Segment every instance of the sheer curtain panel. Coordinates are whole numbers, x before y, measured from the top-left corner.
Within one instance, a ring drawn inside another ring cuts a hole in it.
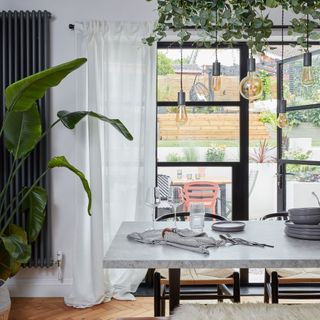
[[[110,298],[131,300],[135,297],[130,293],[135,291],[146,274],[146,270],[103,270],[102,265],[103,256],[122,221],[147,220],[151,221],[151,210],[144,205],[144,196],[146,188],[155,184],[156,81],[156,48],[144,45],[141,40],[151,32],[153,23],[102,22],[95,21],[75,24],[77,57],[86,57],[89,61],[77,74],[77,109],[90,110],[100,113],[112,118],[119,118],[127,127],[134,137],[134,141],[128,141],[109,125],[94,119],[88,119],[80,124],[76,132],[76,163],[83,170],[89,180],[93,195],[93,213],[91,218],[86,213],[87,200],[80,187],[76,189],[75,213],[73,263],[73,288],[70,296],[65,299],[66,304],[76,307],[88,307]]]

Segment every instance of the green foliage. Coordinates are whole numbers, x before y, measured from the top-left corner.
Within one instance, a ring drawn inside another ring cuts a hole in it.
[[[89,116],[100,120],[110,124],[112,126],[118,131],[127,139],[131,141],[134,139],[128,130],[119,119],[112,119],[91,111],[82,111],[70,112],[63,110],[57,113],[58,118],[59,118],[65,127],[69,129],[74,129],[75,127],[84,117]]]
[[[30,243],[36,240],[42,228],[45,218],[45,210],[47,203],[47,198],[48,198],[46,190],[41,187],[37,186],[32,189],[28,188],[23,189],[24,193],[29,193],[25,200],[23,204],[23,210],[24,214],[27,214],[27,228],[28,242]]]
[[[5,91],[5,96],[6,106],[8,110],[13,111],[25,111],[31,108],[35,104],[38,99],[41,99],[49,88],[56,86],[70,73],[78,68],[86,62],[86,58],[80,58],[71,61],[48,69],[37,73],[22,79],[8,86]]]
[[[169,153],[166,157],[166,161],[169,162],[181,162],[183,161],[183,157],[176,153]]]
[[[90,215],[91,215],[92,195],[89,185],[89,184],[85,177],[83,173],[68,162],[66,158],[63,156],[58,156],[50,159],[48,163],[48,168],[52,169],[55,168],[61,167],[69,169],[71,171],[79,177],[80,179],[84,189],[87,194],[88,198],[88,206],[87,210],[89,214]]]
[[[262,82],[263,86],[263,93],[261,98],[259,99],[262,100],[267,100],[272,98],[271,85],[271,81],[270,76],[268,72],[264,70],[262,70],[259,72],[259,76]]]
[[[286,170],[289,174],[293,174],[293,177],[291,179],[298,181],[305,182],[312,182],[316,181],[319,182],[320,180],[320,168],[316,166],[309,165],[291,164],[287,164],[286,166]],[[288,151],[284,153],[284,157],[285,159],[296,160],[306,160],[310,159],[311,151],[306,152],[296,151]]]
[[[198,161],[198,157],[199,157],[197,152],[195,148],[184,148],[183,151],[183,160],[187,162],[194,162]]]
[[[206,161],[209,162],[220,162],[224,161],[225,157],[225,146],[214,146],[212,145],[211,147],[207,149],[206,156]]]
[[[177,153],[173,152],[174,153],[169,153],[166,157],[166,161],[171,162],[194,162],[198,161],[199,156],[195,148],[191,147],[189,148],[185,148],[182,150],[183,154],[183,156],[182,156]]]
[[[41,120],[37,105],[33,104],[34,105],[24,112],[7,111],[5,115],[4,124],[4,139],[5,145],[8,151],[13,155],[14,159],[20,159],[28,154],[36,145],[39,141],[41,137]]]
[[[175,72],[173,66],[173,61],[170,59],[164,54],[160,52],[158,52],[157,61],[157,69],[158,75],[162,75],[175,74]]]
[[[167,36],[167,32],[172,30],[177,34],[180,43],[187,42],[192,34],[188,31],[188,27],[193,26],[197,33],[199,39],[194,42],[199,46],[209,46],[217,41],[230,44],[241,39],[245,39],[249,47],[255,52],[264,52],[268,44],[268,40],[272,33],[273,21],[270,19],[268,14],[263,14],[263,10],[267,12],[272,8],[283,7],[286,12],[293,12],[297,15],[291,21],[291,27],[289,31],[289,35],[298,35],[298,44],[304,48],[306,47],[306,37],[308,33],[313,40],[320,37],[315,30],[320,21],[320,5],[319,1],[302,0],[303,1],[291,0],[216,0],[212,1],[204,0],[197,1],[191,0],[184,1],[176,0],[157,0],[158,8],[158,20],[151,35],[143,40],[146,44],[151,45]],[[306,15],[310,14],[310,20],[307,31]],[[216,29],[219,29],[219,36],[216,40]]]
[[[0,234],[0,278],[5,280],[17,273],[22,263],[27,263],[31,255],[31,243],[36,240],[42,228],[45,217],[45,210],[47,202],[47,191],[37,185],[50,169],[58,167],[63,167],[70,170],[79,177],[88,197],[88,214],[91,215],[91,191],[88,182],[82,172],[70,164],[64,156],[55,157],[50,160],[47,168],[35,181],[32,186],[25,187],[7,204],[8,190],[15,189],[15,176],[20,173],[20,168],[41,139],[45,137],[49,130],[60,122],[67,128],[72,129],[86,116],[94,117],[110,124],[126,138],[132,140],[132,136],[119,119],[111,119],[91,111],[80,111],[72,112],[62,111],[58,112],[58,118],[46,132],[42,132],[39,109],[36,101],[44,96],[48,89],[57,85],[71,72],[86,62],[86,58],[80,58],[40,72],[25,78],[7,87],[5,93],[7,111],[0,129],[0,138],[3,134],[6,149],[12,154],[11,170],[3,188],[0,192],[0,223],[1,227]],[[13,218],[24,213],[26,221],[26,230],[17,225],[12,224]]]
[[[276,148],[274,147],[270,147],[266,139],[262,140],[264,141],[260,141],[259,147],[254,149],[252,153],[249,158],[251,162],[260,163],[271,163],[276,162],[276,158],[270,153]]]

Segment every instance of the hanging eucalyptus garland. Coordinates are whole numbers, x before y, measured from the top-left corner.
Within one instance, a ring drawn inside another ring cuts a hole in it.
[[[268,13],[269,9],[275,8],[283,6],[286,11],[294,12],[297,16],[290,21],[291,26],[288,31],[288,35],[297,36],[297,42],[304,50],[307,46],[307,33],[311,40],[320,40],[319,33],[317,29],[320,24],[320,0],[314,0],[303,1],[299,0],[182,0],[157,0],[158,6],[158,20],[151,35],[143,40],[145,43],[151,45],[155,42],[159,41],[166,37],[169,30],[171,30],[177,34],[180,43],[190,40],[191,34],[190,27],[194,28],[198,39],[194,42],[199,46],[210,46],[216,42],[216,30],[218,27],[219,33],[219,42],[230,44],[237,41],[243,40],[247,41],[248,46],[254,52],[264,52],[268,44],[268,40],[272,33],[273,22],[269,17]],[[216,28],[216,13],[217,9],[219,19]],[[309,15],[309,23],[307,23],[307,15]]]

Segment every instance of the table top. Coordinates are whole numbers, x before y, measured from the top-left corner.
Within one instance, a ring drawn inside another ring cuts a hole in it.
[[[174,185],[183,185],[187,183],[194,182],[204,182],[202,181],[210,182],[218,184],[231,184],[232,182],[233,181],[229,178],[221,177],[213,178],[215,177],[203,177],[199,179],[188,179],[185,177],[184,177],[180,179],[176,178],[172,178],[171,180],[171,184]]]
[[[226,246],[218,248],[209,248],[210,254],[206,255],[172,247],[163,245],[150,245],[136,242],[127,239],[127,234],[134,232],[142,232],[151,226],[151,222],[123,222],[112,242],[104,258],[103,262],[104,268],[263,268],[267,267],[280,268],[320,268],[320,241],[310,241],[291,238],[284,234],[284,221],[246,221],[246,226],[245,230],[241,232],[233,233],[234,237],[241,237],[253,241],[274,245],[274,248],[270,248],[252,247],[239,245],[233,246]],[[219,233],[211,230],[211,222],[205,221],[205,230],[209,236],[219,239]],[[156,228],[172,227],[172,222],[156,222]],[[189,222],[178,222],[178,228],[189,228]]]

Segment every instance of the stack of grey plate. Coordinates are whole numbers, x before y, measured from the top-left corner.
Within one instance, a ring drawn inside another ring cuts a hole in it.
[[[296,208],[288,210],[289,217],[289,221],[286,222],[285,231],[286,234],[291,237],[308,240],[320,240],[320,208],[319,207],[315,208]]]

